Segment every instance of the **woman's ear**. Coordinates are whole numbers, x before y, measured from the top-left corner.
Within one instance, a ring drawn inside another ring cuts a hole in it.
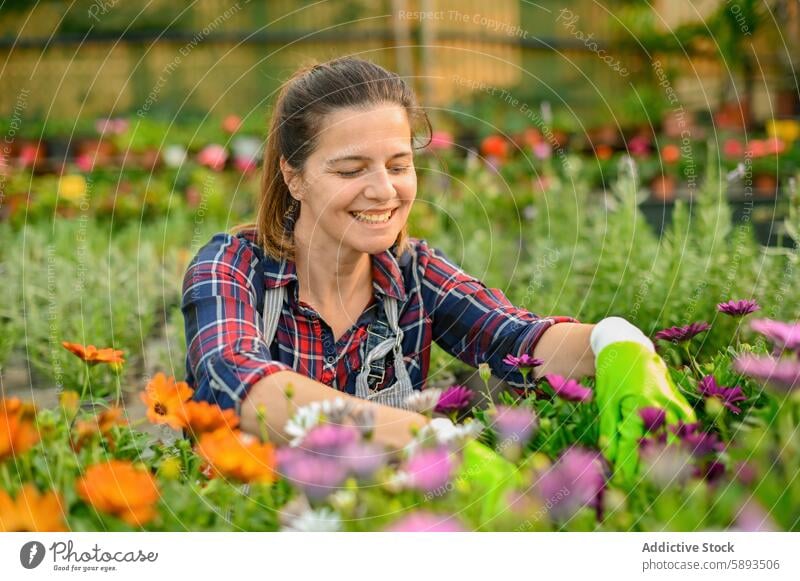
[[[302,192],[300,187],[299,187],[301,179],[299,172],[292,167],[287,161],[284,156],[281,156],[279,162],[282,175],[285,182],[293,198],[298,200],[302,199]]]

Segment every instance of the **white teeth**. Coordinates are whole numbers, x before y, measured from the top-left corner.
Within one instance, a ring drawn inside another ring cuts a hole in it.
[[[382,214],[375,214],[371,215],[360,213],[351,212],[351,216],[352,214],[356,220],[367,223],[381,223],[386,222],[391,218],[392,211],[389,211]]]

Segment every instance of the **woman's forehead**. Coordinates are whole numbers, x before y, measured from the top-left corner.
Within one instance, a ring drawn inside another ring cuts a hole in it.
[[[370,157],[375,153],[376,148],[384,149],[392,155],[402,152],[410,152],[410,144],[411,130],[405,110],[399,105],[382,104],[368,109],[347,108],[334,111],[325,116],[318,137],[318,148],[326,150],[325,158],[336,159],[359,156]]]

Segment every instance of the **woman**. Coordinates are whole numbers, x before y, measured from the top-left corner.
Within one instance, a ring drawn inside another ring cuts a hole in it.
[[[408,85],[401,78],[370,62],[354,58],[343,58],[299,70],[285,85],[276,102],[264,158],[262,196],[256,224],[240,228],[236,234],[219,234],[200,250],[185,275],[183,309],[186,321],[188,382],[196,389],[195,397],[238,410],[243,430],[259,433],[260,413],[273,440],[284,441],[283,429],[293,406],[340,397],[372,400],[376,405],[375,440],[401,448],[427,419],[404,408],[406,398],[425,384],[432,341],[474,367],[487,361],[494,375],[522,386],[521,373],[501,362],[506,355],[527,353],[545,361],[535,374],[555,373],[574,378],[595,372],[595,355],[589,340],[595,325],[582,324],[570,317],[540,317],[512,305],[499,289],[491,289],[456,266],[422,240],[407,237],[406,223],[417,189],[412,147],[420,128],[431,127]]]

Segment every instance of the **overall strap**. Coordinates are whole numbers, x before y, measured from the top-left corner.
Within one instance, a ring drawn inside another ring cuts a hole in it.
[[[269,348],[275,336],[284,301],[286,297],[286,286],[281,286],[275,288],[266,290],[264,299],[263,318],[263,328],[264,340]]]
[[[385,358],[389,353],[393,351],[396,385],[398,394],[403,394],[402,398],[390,403],[399,407],[404,403],[399,400],[412,393],[413,387],[403,358],[402,345],[403,332],[399,325],[398,314],[398,305],[396,299],[386,296],[384,300],[384,308],[391,334],[367,352],[360,372],[356,380],[356,396],[363,398],[369,398],[382,392],[370,390],[368,379],[374,365]]]

